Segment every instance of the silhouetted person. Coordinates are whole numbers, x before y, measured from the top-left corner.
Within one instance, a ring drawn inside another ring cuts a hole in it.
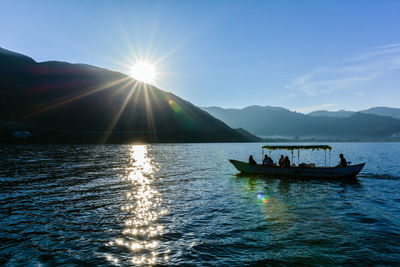
[[[252,155],[250,155],[249,158],[249,164],[252,165],[257,165],[256,161],[254,160]]]
[[[283,165],[284,156],[282,154],[279,160],[279,166],[282,167]]]
[[[273,166],[273,162],[271,158],[266,155],[265,156],[265,157],[263,161],[263,165],[268,166]]]
[[[268,160],[268,156],[266,154],[262,163],[262,165],[267,165]]]
[[[346,167],[348,166],[347,162],[344,157],[343,154],[340,154],[339,157],[340,157],[340,161],[339,165],[336,166],[338,167]]]
[[[287,168],[290,167],[290,161],[287,155],[283,160],[283,167]]]

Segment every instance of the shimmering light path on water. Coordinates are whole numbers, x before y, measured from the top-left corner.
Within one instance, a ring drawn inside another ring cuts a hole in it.
[[[341,181],[265,178],[234,175],[238,173],[228,161],[229,157],[246,161],[250,152],[259,163],[261,159],[261,144],[187,144],[86,146],[82,145],[33,146],[21,145],[0,146],[0,265],[105,265],[197,265],[290,264],[297,263],[321,265],[334,264],[400,264],[400,163],[400,143],[333,143],[332,161],[337,163],[338,153],[344,153],[346,158],[354,163],[368,162],[358,180],[346,182]],[[303,161],[324,164],[323,152],[310,152],[300,154]],[[282,153],[273,151],[272,157],[276,161]]]

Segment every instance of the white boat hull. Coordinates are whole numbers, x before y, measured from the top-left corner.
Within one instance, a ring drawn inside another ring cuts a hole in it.
[[[237,169],[243,173],[254,174],[258,174],[272,176],[280,176],[312,178],[316,178],[320,177],[327,178],[348,178],[355,177],[361,171],[365,164],[365,163],[350,166],[346,167],[320,167],[310,168],[294,167],[286,168],[276,167],[272,167],[261,165],[251,165],[246,162],[239,161],[235,160],[229,160],[235,167]]]

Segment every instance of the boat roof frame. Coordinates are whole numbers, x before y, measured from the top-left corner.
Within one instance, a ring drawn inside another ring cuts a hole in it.
[[[266,145],[262,146],[262,149],[277,150],[292,150],[290,151],[297,150],[310,150],[308,149],[314,150],[318,150],[322,149],[323,150],[327,150],[331,151],[332,149],[332,147],[328,145]]]

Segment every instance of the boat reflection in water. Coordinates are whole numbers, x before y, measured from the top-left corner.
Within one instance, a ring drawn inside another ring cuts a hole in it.
[[[128,219],[124,221],[125,227],[122,232],[122,237],[108,243],[108,245],[113,246],[123,247],[132,252],[131,262],[134,264],[155,264],[160,260],[168,260],[168,251],[164,251],[162,256],[157,252],[158,242],[163,233],[163,226],[156,221],[160,216],[167,213],[167,209],[162,209],[161,204],[162,199],[160,194],[155,188],[153,184],[154,178],[152,174],[153,168],[151,160],[147,154],[147,149],[146,145],[135,145],[130,148],[130,165],[126,168],[127,174],[125,178],[134,185],[132,191],[126,194],[127,202],[121,209],[128,214]],[[107,258],[112,262],[116,263],[119,261],[110,256]]]

